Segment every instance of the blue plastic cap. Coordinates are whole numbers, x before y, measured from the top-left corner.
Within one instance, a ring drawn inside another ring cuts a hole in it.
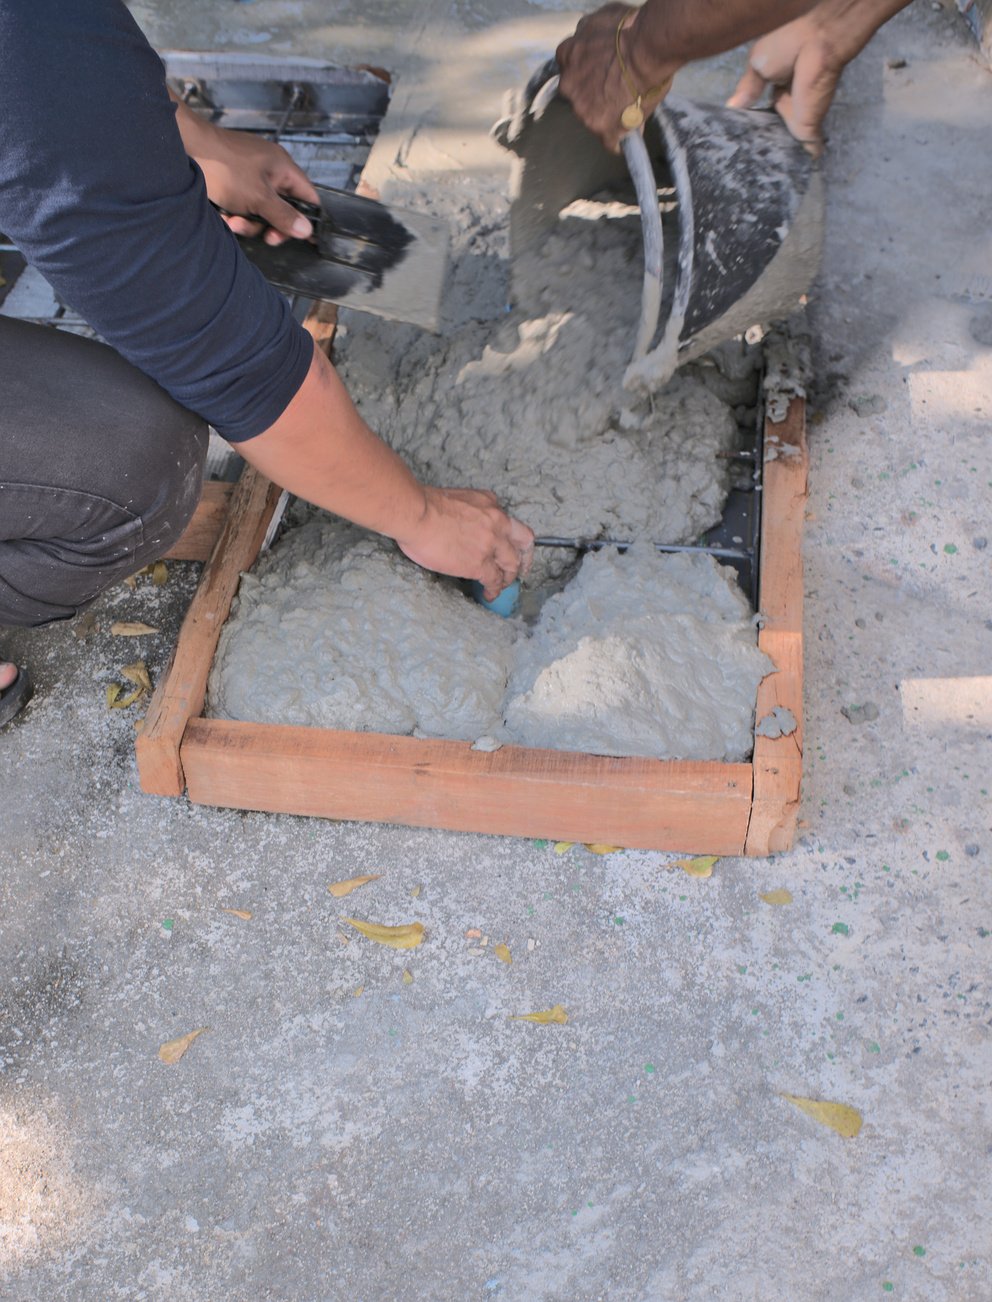
[[[483,585],[477,581],[472,581],[471,588],[473,597],[480,605],[504,618],[508,618],[515,613],[520,597],[520,581],[514,581],[507,587],[492,601],[487,601],[483,595]]]

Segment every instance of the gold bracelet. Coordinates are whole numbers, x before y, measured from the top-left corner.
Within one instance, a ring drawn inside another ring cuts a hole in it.
[[[616,30],[615,43],[616,55],[622,78],[633,100],[621,113],[621,123],[625,130],[633,130],[641,126],[646,118],[642,103],[645,98],[650,99],[663,93],[671,83],[670,76],[657,86],[642,93],[638,92],[631,78],[621,50],[620,37],[630,14],[624,14]]]

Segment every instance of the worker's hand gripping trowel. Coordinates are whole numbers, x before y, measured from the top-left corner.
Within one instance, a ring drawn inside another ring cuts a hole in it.
[[[313,223],[313,241],[291,239],[273,247],[260,238],[238,238],[243,251],[273,285],[286,292],[329,301],[352,308],[438,330],[441,296],[447,267],[449,234],[443,221],[396,209],[353,193],[318,185],[319,206],[282,196]]]
[[[493,128],[497,140],[517,156],[512,189],[510,244],[513,258],[538,245],[571,202],[632,185],[641,214],[644,242],[642,311],[624,383],[654,390],[669,379],[677,367],[755,325],[785,317],[793,311],[817,272],[822,235],[823,191],[818,165],[773,112],[706,105],[669,95],[637,130],[622,138],[623,157],[612,154],[582,124],[558,92],[558,67],[552,59],[537,71],[522,93],[511,96],[508,115]],[[677,268],[672,285],[664,285],[662,223],[658,189],[670,190],[676,217]]]

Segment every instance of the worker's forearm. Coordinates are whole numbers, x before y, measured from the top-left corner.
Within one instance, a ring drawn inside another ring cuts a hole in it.
[[[659,65],[683,64],[724,52],[764,34],[802,15],[814,7],[813,0],[646,0],[628,29],[632,33],[631,56],[645,64],[649,59]]]
[[[239,451],[253,465],[278,484],[310,502],[369,529],[396,539],[413,535],[427,508],[425,491],[403,461],[369,429],[358,414],[334,368],[316,347],[313,362],[303,385],[279,420],[265,432],[239,445]]]
[[[829,31],[845,62],[856,55],[883,23],[908,4],[910,0],[822,0],[818,5],[806,0],[647,0],[630,26],[630,57],[646,79],[653,77],[653,68],[666,68],[715,55],[768,33],[805,14]]]

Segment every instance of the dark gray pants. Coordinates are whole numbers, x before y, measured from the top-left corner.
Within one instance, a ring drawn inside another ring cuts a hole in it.
[[[73,616],[111,585],[164,554],[182,533],[198,502],[208,427],[109,347],[71,334],[0,317],[0,625],[36,626]]]

